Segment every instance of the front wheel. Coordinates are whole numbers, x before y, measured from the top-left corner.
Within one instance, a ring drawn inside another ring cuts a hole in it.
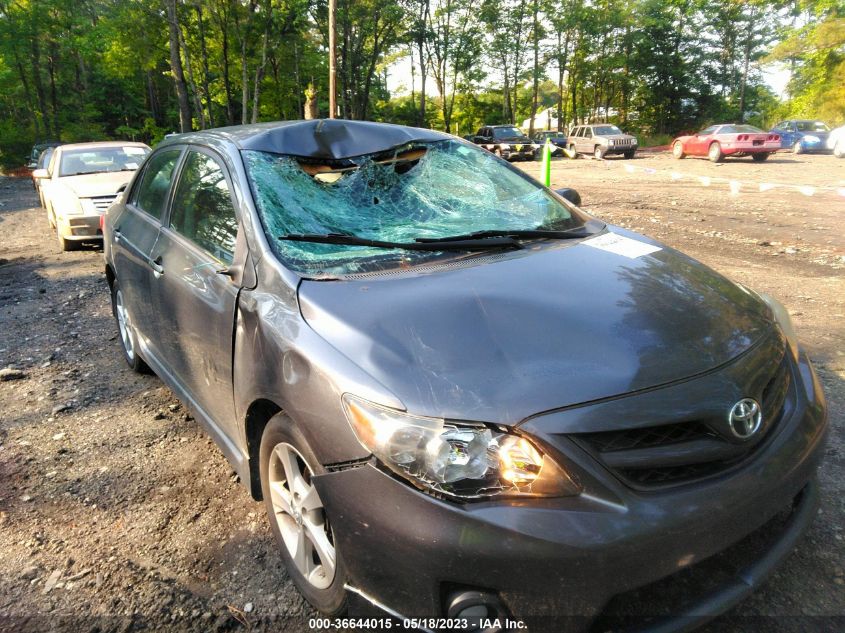
[[[845,142],[841,141],[837,141],[834,146],[833,151],[834,157],[841,158],[845,157]]]
[[[137,336],[126,305],[124,294],[116,279],[112,285],[112,310],[117,323],[120,342],[124,358],[131,369],[138,373],[150,373],[150,369],[138,354]]]
[[[756,154],[752,154],[752,159],[757,162],[762,162],[766,161],[770,156],[770,153],[754,153]]]
[[[331,616],[341,615],[346,609],[346,570],[337,552],[334,534],[328,514],[313,483],[313,477],[325,472],[301,432],[289,417],[280,412],[268,422],[261,439],[259,460],[262,492],[270,524],[290,576],[306,600],[322,613]]]
[[[629,160],[634,158],[635,154],[635,151],[627,151],[623,153],[624,158]]]
[[[718,142],[715,142],[710,145],[708,152],[708,156],[709,160],[715,163],[721,162],[724,158],[724,155]]]
[[[603,147],[597,145],[594,149],[594,157],[596,160],[600,160],[604,159],[604,158],[606,151]]]
[[[684,159],[686,156],[683,145],[679,140],[673,144],[672,151],[674,159]]]
[[[794,154],[802,154],[804,153],[804,149],[802,144],[801,141],[797,141],[793,146],[792,150]]]
[[[567,154],[569,158],[573,160],[577,159],[578,156],[576,148],[574,144],[570,144],[567,149]]]

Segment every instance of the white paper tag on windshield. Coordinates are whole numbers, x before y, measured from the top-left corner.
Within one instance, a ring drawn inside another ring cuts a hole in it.
[[[125,168],[128,169],[138,169],[138,164],[134,162],[128,162],[126,163],[125,164]]]
[[[134,147],[130,146],[128,147],[124,147],[124,153],[128,155],[145,155],[145,149],[140,147]]]
[[[620,235],[612,233],[606,233],[597,237],[586,240],[581,244],[620,255],[626,257],[633,259],[662,250],[660,247],[649,244]]]

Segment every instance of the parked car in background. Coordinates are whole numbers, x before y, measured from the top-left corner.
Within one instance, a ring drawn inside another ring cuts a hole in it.
[[[341,615],[350,600],[362,600],[398,617],[427,618],[409,628],[439,629],[438,617],[465,631],[500,630],[470,623],[473,617],[525,619],[534,632],[585,629],[614,597],[691,568],[765,526],[765,547],[757,539],[737,572],[709,578],[706,589],[682,575],[684,599],[659,630],[682,630],[726,610],[754,589],[791,550],[816,513],[818,495],[815,473],[823,454],[828,421],[821,386],[782,305],[645,236],[601,222],[523,173],[470,143],[436,131],[359,121],[316,120],[229,127],[164,139],[104,218],[104,257],[121,352],[132,369],[153,368],[209,432],[255,499],[264,500],[272,531],[289,576],[307,600],[324,615]]]
[[[107,208],[113,203],[119,192],[129,181],[151,150],[146,144],[135,142],[95,142],[62,145],[55,148],[47,168],[34,170],[33,176],[40,180],[44,206],[50,226],[55,229],[62,250],[71,250],[79,241],[101,239],[100,218]]]
[[[816,120],[789,120],[778,123],[769,131],[780,136],[782,149],[790,149],[796,154],[808,152],[828,152],[827,141],[830,130],[826,123]]]
[[[548,140],[552,146],[552,155],[562,155],[567,145],[567,137],[565,133],[561,131],[541,131],[536,133],[533,138],[534,143],[540,146],[541,150]]]
[[[845,157],[845,126],[837,127],[829,133],[826,143],[827,147],[837,158],[841,158]]]
[[[534,160],[537,148],[530,138],[513,125],[493,125],[481,127],[472,140],[483,148],[508,161],[525,160]]]
[[[38,160],[41,154],[46,149],[56,147],[62,143],[56,141],[49,141],[35,144],[32,148],[26,166],[33,169],[37,167]]]
[[[42,151],[35,165],[35,169],[31,177],[32,179],[33,186],[38,194],[41,207],[44,207],[43,193],[41,189],[41,183],[43,179],[35,176],[35,170],[46,170],[49,165],[50,160],[54,151],[55,147],[49,147]]]
[[[775,133],[768,133],[753,126],[742,124],[718,124],[710,126],[694,135],[680,136],[673,141],[672,148],[673,156],[677,159],[682,159],[688,156],[707,156],[712,162],[719,162],[730,156],[740,157],[751,156],[753,160],[760,162],[768,159],[771,154],[780,148],[780,136]]]
[[[615,125],[608,124],[578,125],[569,132],[567,143],[570,155],[574,158],[578,154],[584,154],[593,155],[596,159],[601,159],[607,156],[621,154],[627,159],[632,159],[638,148],[638,141],[636,137],[625,133]]]

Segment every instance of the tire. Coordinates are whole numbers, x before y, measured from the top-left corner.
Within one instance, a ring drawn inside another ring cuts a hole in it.
[[[574,144],[570,144],[568,147],[568,157],[572,160],[573,160],[577,159],[578,155],[576,148]]]
[[[840,140],[835,143],[833,150],[833,155],[838,158],[842,158],[845,157],[845,142]]]
[[[593,155],[596,160],[600,160],[604,159],[605,154],[606,150],[600,146],[596,146],[594,149]]]
[[[259,454],[261,486],[269,521],[291,579],[305,599],[316,609],[327,616],[336,616],[344,613],[347,606],[347,595],[344,586],[347,576],[342,560],[337,554],[331,523],[315,489],[310,482],[311,475],[325,472],[298,427],[283,413],[279,413],[269,421],[262,435]],[[334,555],[334,568],[330,579],[327,575],[323,555],[316,551],[314,541],[311,535],[315,535],[321,546]],[[301,547],[305,555],[298,564],[291,553],[291,548]],[[318,505],[310,511],[300,504],[306,499]],[[319,565],[313,561],[315,553],[320,561]],[[299,481],[291,486],[289,480]],[[288,472],[292,472],[294,476],[288,478]],[[303,565],[308,576],[301,571]],[[280,509],[287,506],[290,512]]]
[[[634,158],[635,154],[635,151],[627,151],[623,153],[623,155],[626,160],[630,160]]]
[[[767,160],[770,156],[771,154],[767,152],[763,152],[765,153],[756,153],[752,154],[752,160],[756,162],[763,162]]]
[[[804,153],[804,149],[801,143],[801,141],[798,141],[793,145],[792,150],[795,155],[802,154]]]
[[[716,163],[720,162],[724,160],[724,155],[718,142],[713,142],[710,146],[708,150],[708,157],[710,161]]]
[[[112,284],[111,293],[113,314],[117,323],[119,339],[124,358],[131,369],[138,373],[145,374],[152,373],[150,369],[140,356],[138,352],[137,336],[131,322],[124,300],[122,291],[116,279]]]
[[[672,154],[675,159],[685,159],[686,155],[683,148],[683,143],[677,140],[672,147]]]

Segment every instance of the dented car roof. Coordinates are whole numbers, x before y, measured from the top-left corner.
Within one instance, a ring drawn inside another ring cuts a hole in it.
[[[307,158],[326,160],[341,160],[385,151],[414,142],[430,142],[454,138],[452,135],[421,128],[381,123],[335,119],[318,119],[312,120],[274,122],[227,127],[170,136],[166,140],[166,144],[186,142],[212,137],[233,142],[241,149],[256,150]]]

